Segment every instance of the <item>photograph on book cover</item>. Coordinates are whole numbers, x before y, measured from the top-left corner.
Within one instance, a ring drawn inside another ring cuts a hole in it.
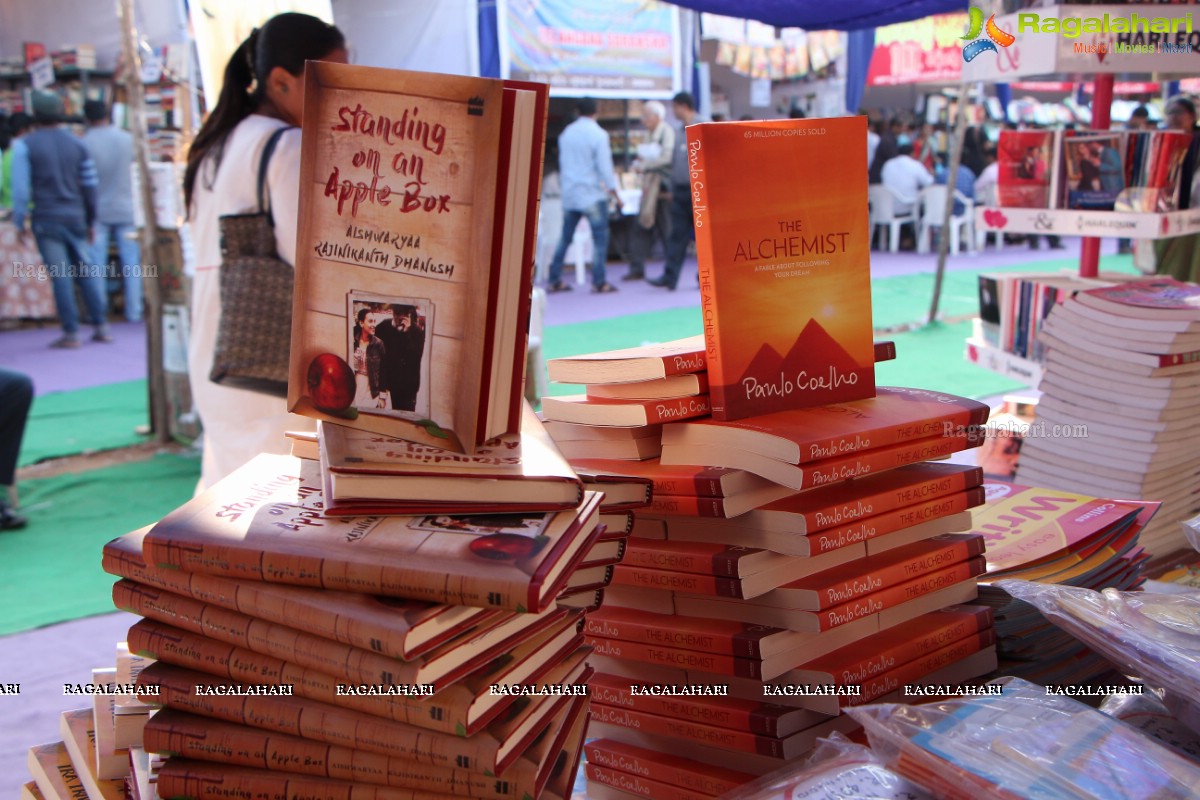
[[[536,514],[493,514],[431,515],[417,518],[408,525],[409,529],[439,533],[456,533],[480,536],[520,536],[534,538],[542,534],[549,520],[548,514],[543,513]]]
[[[1074,136],[1064,140],[1064,153],[1067,175],[1067,207],[1074,209],[1111,210],[1118,195],[1124,187],[1124,172],[1119,149],[1121,141],[1120,134]]]
[[[356,390],[352,406],[361,413],[395,416],[416,420],[430,418],[429,352],[432,343],[426,332],[433,329],[434,305],[427,298],[391,297],[351,290],[347,295],[347,359],[355,372]]]

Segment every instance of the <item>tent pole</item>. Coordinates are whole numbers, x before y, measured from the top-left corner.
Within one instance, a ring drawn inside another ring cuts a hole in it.
[[[139,190],[141,194],[144,220],[140,238],[142,264],[157,263],[156,248],[158,237],[150,171],[144,92],[141,76],[141,60],[133,14],[132,0],[118,0],[118,12],[122,33],[122,48],[126,69],[126,82],[129,118],[139,176]],[[158,443],[171,442],[168,403],[163,362],[162,300],[157,277],[143,275],[147,336],[148,383],[150,426]]]
[[[949,227],[952,214],[958,168],[960,164],[967,119],[968,92],[967,83],[963,82],[960,86],[954,134],[951,144],[947,178],[947,196],[939,238],[938,259],[932,298],[927,324],[931,324],[937,320],[950,238]],[[967,241],[966,245],[970,247],[971,243]]]

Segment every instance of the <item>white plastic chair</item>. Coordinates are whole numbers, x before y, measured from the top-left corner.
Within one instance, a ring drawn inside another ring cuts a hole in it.
[[[888,248],[892,253],[898,252],[899,248],[901,224],[909,223],[916,224],[916,210],[903,214],[897,214],[895,209],[898,199],[892,191],[881,184],[869,185],[870,222],[873,242],[877,226],[886,226],[889,235]]]
[[[931,236],[931,229],[942,227],[947,199],[947,186],[935,183],[922,189],[917,205],[920,210],[920,220],[918,226],[917,253],[926,253],[930,252]],[[973,252],[975,243],[973,202],[964,195],[956,190],[953,196],[964,205],[964,211],[958,215],[952,215],[949,222],[950,252],[957,253],[964,241],[969,252]]]
[[[591,230],[591,225],[586,216],[580,218],[572,241],[566,252],[564,259],[565,263],[574,263],[576,278],[576,284],[581,286],[589,282],[589,273],[594,251]]]

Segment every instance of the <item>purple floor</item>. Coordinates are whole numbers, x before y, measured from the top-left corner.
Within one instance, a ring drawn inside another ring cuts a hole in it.
[[[115,322],[110,327],[114,342],[105,344],[90,342],[91,329],[85,327],[80,330],[82,345],[78,349],[68,350],[51,349],[48,345],[61,336],[61,329],[50,321],[42,327],[0,332],[0,366],[31,375],[38,395],[91,387],[145,378],[147,374],[145,323]]]

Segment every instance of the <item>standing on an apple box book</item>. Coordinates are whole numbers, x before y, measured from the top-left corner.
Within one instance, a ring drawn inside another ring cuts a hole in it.
[[[306,73],[303,153],[288,405],[294,413],[466,453],[495,436],[519,432],[536,221],[548,88],[538,84],[312,63]]]
[[[771,412],[872,397],[875,393],[865,149],[850,145],[865,138],[865,118],[703,123],[687,127],[688,165],[693,197],[701,298],[713,419],[734,420]]]

